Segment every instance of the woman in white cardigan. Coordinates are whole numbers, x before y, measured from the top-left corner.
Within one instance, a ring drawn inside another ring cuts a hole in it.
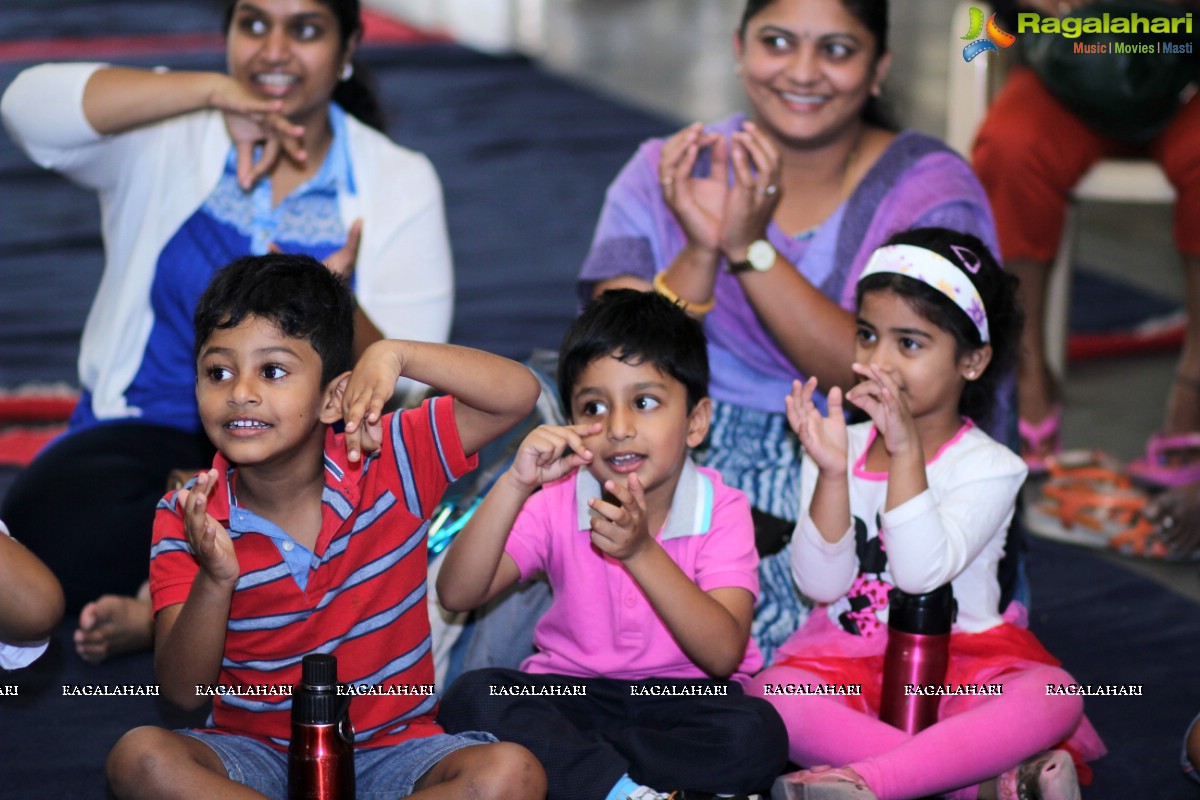
[[[379,111],[352,63],[362,30],[358,0],[230,0],[226,20],[228,73],[148,71],[93,64],[46,64],[23,71],[4,92],[0,112],[10,135],[32,160],[98,193],[107,263],[83,332],[79,365],[82,396],[67,434],[48,447],[20,476],[6,497],[2,517],[22,531],[24,542],[61,578],[70,613],[82,612],[75,645],[83,657],[96,662],[117,651],[147,645],[150,629],[149,606],[132,598],[147,575],[153,512],[173,468],[194,469],[211,462],[211,451],[200,427],[195,402],[191,311],[214,272],[234,258],[274,248],[313,255],[349,278],[359,303],[355,334],[357,350],[382,337],[446,341],[454,302],[452,268],[439,180],[426,157],[393,144],[383,133]]]

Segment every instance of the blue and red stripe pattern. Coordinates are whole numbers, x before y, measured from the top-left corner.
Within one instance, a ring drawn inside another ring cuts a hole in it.
[[[285,560],[279,539],[254,528],[257,517],[236,506],[237,468],[218,454],[214,463],[219,475],[209,503],[209,512],[230,530],[241,571],[232,601],[219,683],[209,723],[213,731],[254,736],[281,750],[286,747],[290,733],[290,695],[285,692],[299,680],[301,657],[308,653],[333,653],[338,659],[340,681],[394,692],[359,695],[352,700],[351,713],[359,746],[377,747],[442,732],[434,721],[437,697],[411,688],[433,686],[434,676],[426,595],[427,564],[426,541],[430,515],[450,483],[476,466],[477,458],[463,453],[453,412],[454,398],[443,397],[386,418],[382,450],[356,465],[346,462],[342,435],[330,432],[326,440],[322,530],[311,557],[303,589]],[[155,612],[185,601],[198,569],[185,536],[174,492],[159,502],[151,555],[151,586]]]

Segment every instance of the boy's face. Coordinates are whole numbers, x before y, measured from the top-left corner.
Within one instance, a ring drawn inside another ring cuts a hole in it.
[[[711,406],[707,398],[702,399],[689,413],[687,409],[687,389],[681,382],[649,363],[630,364],[608,355],[596,359],[580,373],[571,398],[571,415],[576,424],[602,423],[602,430],[584,441],[595,457],[589,469],[601,483],[610,479],[624,486],[630,473],[636,472],[645,491],[648,509],[668,509],[688,449],[700,444],[707,432]]]
[[[234,328],[215,329],[201,349],[197,365],[197,398],[205,433],[226,458],[240,467],[281,462],[299,455],[307,446],[319,452],[323,446],[325,426],[338,419],[340,408],[333,401],[333,393],[322,386],[322,359],[308,341],[287,336],[271,321],[251,315]]]

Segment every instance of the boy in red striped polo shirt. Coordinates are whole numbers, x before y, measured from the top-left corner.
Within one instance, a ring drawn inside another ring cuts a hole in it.
[[[197,394],[204,430],[219,450],[213,468],[164,498],[157,511],[151,557],[151,587],[155,613],[155,667],[164,695],[185,708],[197,708],[212,695],[213,707],[206,729],[173,731],[147,726],[126,733],[108,757],[107,772],[115,795],[125,797],[286,797],[291,687],[299,681],[301,656],[317,651],[338,657],[339,679],[361,694],[351,702],[358,792],[373,797],[479,797],[494,800],[534,800],[545,796],[545,773],[528,751],[483,734],[446,735],[434,720],[437,708],[425,593],[428,519],[448,484],[476,466],[475,452],[530,413],[540,388],[530,372],[515,362],[466,347],[384,340],[369,346],[351,374],[355,305],[345,285],[320,263],[307,257],[275,254],[239,259],[216,275],[195,311]],[[401,374],[446,392],[415,410],[381,415]],[[346,434],[335,434],[330,426],[344,418]]]

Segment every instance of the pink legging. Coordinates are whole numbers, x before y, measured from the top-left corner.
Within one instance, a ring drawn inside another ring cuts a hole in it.
[[[1083,702],[1078,696],[1046,696],[1046,684],[1073,683],[1073,679],[1062,669],[1043,665],[1008,674],[987,682],[1004,684],[1001,695],[987,698],[960,712],[953,697],[942,702],[942,720],[914,736],[846,705],[835,696],[767,696],[787,724],[790,759],[804,766],[848,766],[858,772],[881,800],[900,800],[959,790],[951,796],[957,799],[976,798],[978,783],[995,777],[1068,737],[1082,718]],[[754,679],[747,693],[762,695],[764,684],[825,684],[824,680],[802,669],[783,666],[769,668]]]

